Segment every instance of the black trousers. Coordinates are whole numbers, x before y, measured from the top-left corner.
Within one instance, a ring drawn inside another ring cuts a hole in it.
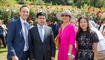
[[[4,48],[6,47],[6,41],[4,35],[2,35],[4,34],[0,35],[0,37],[2,41]]]
[[[30,51],[23,51],[23,53],[20,59],[18,60],[26,60],[30,59],[29,55],[30,57],[29,52]]]

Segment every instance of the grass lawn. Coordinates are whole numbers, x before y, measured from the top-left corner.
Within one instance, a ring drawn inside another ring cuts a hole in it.
[[[1,48],[0,49],[0,60],[8,60],[6,59],[7,53],[7,49]]]
[[[7,57],[7,49],[1,48],[0,49],[0,60],[7,60],[6,57],[7,59],[6,55]],[[57,60],[57,56],[58,50],[56,50],[56,55],[55,60]]]

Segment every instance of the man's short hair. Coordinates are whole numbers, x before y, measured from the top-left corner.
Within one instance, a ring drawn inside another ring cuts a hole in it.
[[[38,18],[40,16],[45,16],[46,18],[46,13],[42,12],[38,12],[36,16]]]
[[[25,7],[30,8],[26,5],[22,5],[20,8],[20,12],[24,6]]]

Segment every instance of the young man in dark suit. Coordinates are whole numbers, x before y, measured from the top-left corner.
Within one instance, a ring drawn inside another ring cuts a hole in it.
[[[54,36],[51,28],[46,25],[45,26],[46,20],[46,14],[42,12],[38,12],[40,13],[37,13],[37,19],[36,17],[37,24],[38,25],[34,27],[30,30],[29,31],[30,38],[31,44],[30,42],[31,46],[30,44],[30,50],[31,54],[29,55],[31,55],[31,59],[34,60],[54,60],[55,58],[54,59],[55,55],[55,52],[56,48],[55,50]]]

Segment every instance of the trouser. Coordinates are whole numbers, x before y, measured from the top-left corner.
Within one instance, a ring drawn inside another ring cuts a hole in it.
[[[30,55],[29,56],[29,51],[25,51],[27,52],[23,52],[22,57],[18,60],[28,60],[28,59]]]
[[[4,47],[6,47],[6,43],[5,38],[3,35],[0,35],[0,37]]]

